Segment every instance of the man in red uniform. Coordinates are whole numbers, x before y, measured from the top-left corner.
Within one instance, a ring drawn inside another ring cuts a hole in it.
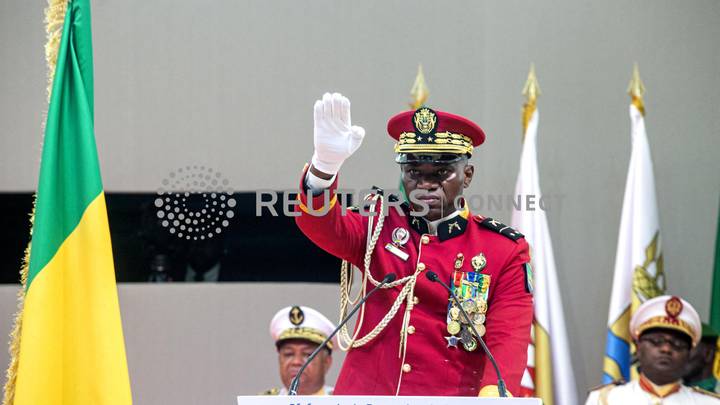
[[[483,143],[485,136],[481,128],[466,118],[424,107],[396,115],[388,122],[388,132],[397,142],[395,146],[405,195],[401,210],[390,209],[386,216],[369,216],[368,212],[381,213],[381,200],[370,198],[360,212],[344,209],[336,202],[337,174],[341,165],[361,144],[365,130],[351,125],[349,100],[336,93],[324,95],[314,106],[314,154],[311,163],[302,174],[298,226],[319,247],[359,268],[366,277],[366,289],[371,288],[388,273],[395,273],[398,278],[389,288],[380,290],[366,302],[364,313],[352,338],[345,338],[352,347],[347,356],[335,387],[335,395],[425,395],[496,396],[498,391],[495,371],[482,350],[472,329],[442,286],[427,279],[423,273],[431,270],[453,289],[495,358],[510,392],[517,392],[525,366],[533,314],[531,274],[528,245],[520,233],[492,219],[471,214],[462,197],[462,191],[470,185],[475,170],[468,162],[474,147]]]

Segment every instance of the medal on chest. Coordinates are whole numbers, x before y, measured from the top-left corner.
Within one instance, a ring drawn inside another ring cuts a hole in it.
[[[450,286],[452,291],[457,297],[460,303],[467,314],[480,337],[484,336],[486,329],[484,325],[488,308],[487,302],[490,282],[490,275],[480,273],[487,263],[482,253],[472,258],[471,263],[474,271],[470,272],[463,271],[464,256],[460,252],[455,260]],[[459,342],[466,351],[473,351],[477,349],[478,343],[474,332],[451,296],[449,298],[447,318],[447,330],[450,336],[445,337],[448,347],[456,347]]]
[[[410,233],[406,228],[398,227],[393,230],[391,237],[392,239],[392,243],[387,243],[384,248],[396,256],[405,261],[409,258],[409,254],[404,251],[404,245],[409,241]]]

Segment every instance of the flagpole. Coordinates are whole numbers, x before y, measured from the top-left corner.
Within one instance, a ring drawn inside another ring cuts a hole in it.
[[[528,126],[534,112],[536,111],[537,99],[541,93],[538,81],[536,76],[534,63],[531,63],[529,73],[521,95],[526,96],[526,101],[523,106],[522,121],[523,130],[522,133],[522,140],[524,141]]]
[[[635,62],[633,67],[633,71],[631,80],[628,86],[627,92],[631,97],[631,103],[638,109],[644,118],[645,114],[644,102],[643,97],[645,93],[645,87],[640,77],[638,64]]]
[[[644,121],[645,112],[644,101],[645,86],[640,78],[639,69],[636,62],[627,91],[631,98],[629,110],[631,122],[631,153],[626,182],[618,238],[611,296],[608,314],[608,327],[603,369],[603,384],[619,380],[631,380],[637,378],[637,370],[631,363],[635,347],[629,333],[629,320],[638,306],[646,300],[663,294],[665,290],[665,278],[656,193],[651,154]]]
[[[538,324],[534,315],[531,331],[531,340],[528,349],[528,357],[527,366],[521,381],[521,388],[525,391],[521,393],[523,396],[534,397],[539,395],[537,384],[537,369],[538,359],[536,358],[538,354],[536,344],[536,340],[538,336]],[[534,113],[537,107],[537,99],[540,94],[539,84],[535,72],[534,63],[531,63],[530,68],[526,82],[521,93],[527,99],[523,105],[521,118],[522,122],[522,132],[521,143],[524,144],[529,124]],[[520,224],[513,223],[512,226],[516,227]],[[522,176],[522,166],[519,175]],[[549,359],[539,359],[542,362]],[[515,190],[517,192],[522,190]]]
[[[410,91],[411,101],[409,105],[411,109],[415,110],[419,108],[426,103],[429,96],[429,90],[426,83],[423,72],[422,66],[420,63],[418,66],[418,71],[414,82]]]

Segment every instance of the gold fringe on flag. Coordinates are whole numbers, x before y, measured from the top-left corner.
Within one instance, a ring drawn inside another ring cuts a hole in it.
[[[18,292],[18,310],[15,316],[13,327],[10,334],[9,352],[10,360],[6,373],[3,395],[3,405],[13,405],[15,392],[20,349],[20,338],[22,327],[22,320],[30,258],[31,242],[29,242],[24,254],[21,265],[20,274],[21,287]],[[49,104],[52,87],[64,20],[69,0],[48,0],[48,6],[45,11],[45,17],[47,40],[45,47],[47,70],[47,99]],[[34,195],[32,209],[29,216],[30,228],[30,240],[32,240],[32,232],[34,220],[36,197]],[[41,127],[44,133],[44,122]]]
[[[527,101],[523,106],[522,122],[523,128],[523,140],[524,142],[525,133],[531,118],[536,109],[537,98],[541,93],[538,81],[535,72],[534,63],[531,63],[527,80],[522,91],[522,95],[526,96]]]
[[[45,17],[47,41],[45,47],[46,60],[48,71],[47,97],[49,102],[52,90],[52,86],[54,77],[59,47],[62,35],[62,30],[67,7],[71,0],[48,0],[48,6],[45,11]]]

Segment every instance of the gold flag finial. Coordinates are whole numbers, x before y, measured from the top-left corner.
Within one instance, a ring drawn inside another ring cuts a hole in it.
[[[418,72],[415,79],[414,83],[411,89],[410,93],[412,100],[409,106],[413,109],[417,109],[423,105],[424,105],[429,95],[429,91],[426,84],[421,63],[418,66]]]
[[[522,95],[526,96],[526,102],[523,106],[522,122],[523,126],[523,141],[528,124],[536,108],[537,99],[541,93],[538,81],[535,72],[534,63],[531,63],[527,80],[522,91]]]
[[[627,90],[629,95],[631,96],[632,102],[641,113],[644,117],[645,113],[643,97],[645,93],[645,87],[640,77],[638,65],[639,64],[635,63],[633,68],[633,72],[632,77]]]

